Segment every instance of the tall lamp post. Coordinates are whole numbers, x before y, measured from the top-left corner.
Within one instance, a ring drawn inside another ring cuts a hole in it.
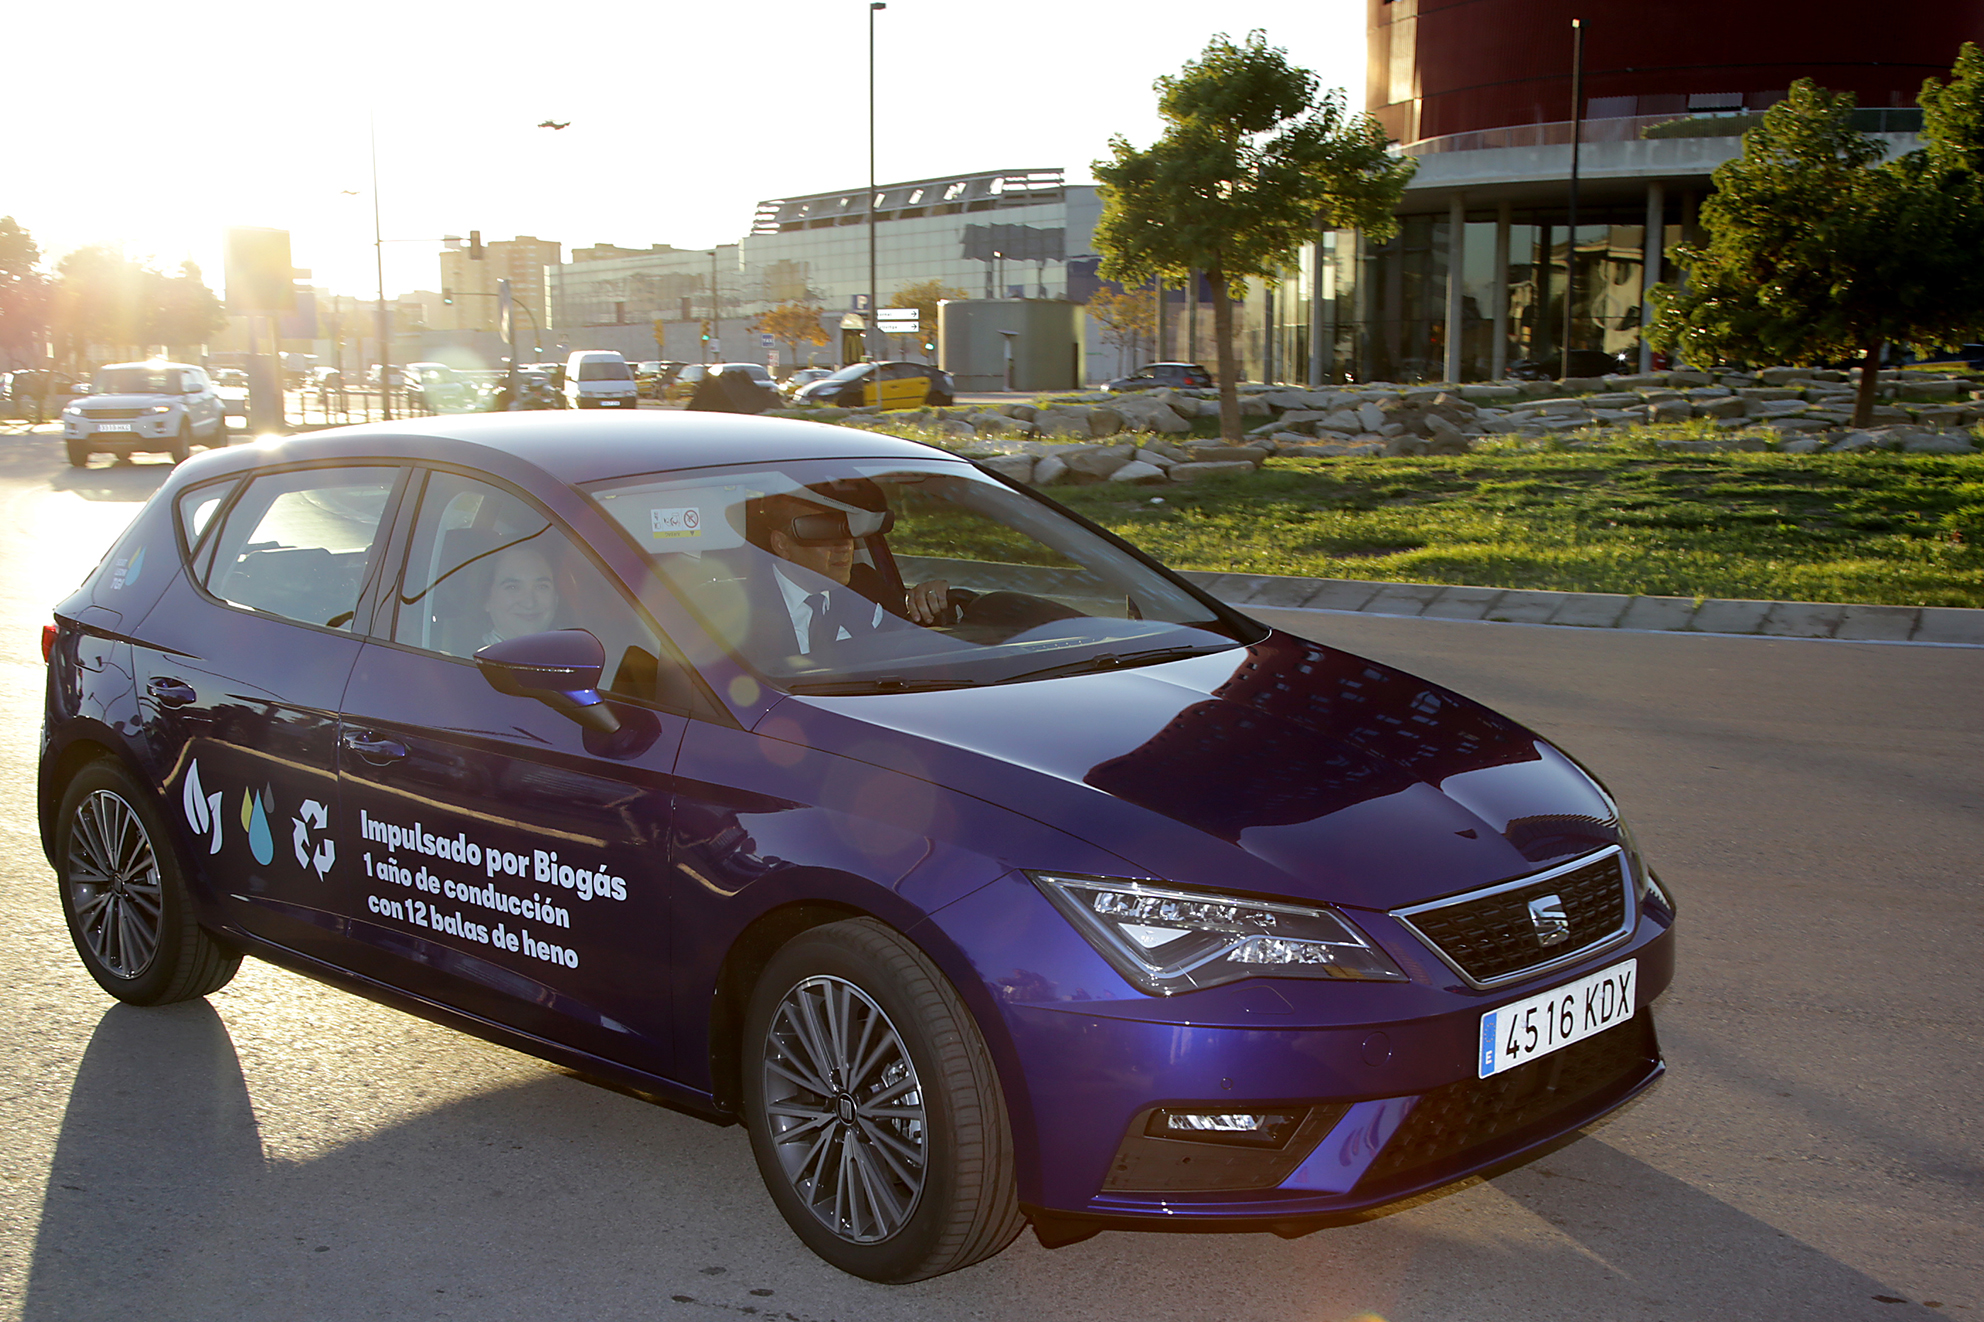
[[[883,0],[871,0],[869,7],[868,38],[869,49],[868,88],[868,160],[869,166],[868,209],[868,250],[869,280],[868,284],[867,337],[870,359],[881,359],[877,290],[877,218],[875,126],[875,13],[887,8]]]
[[[1571,358],[1575,299],[1577,283],[1576,263],[1579,190],[1579,176],[1582,105],[1582,29],[1580,17],[1571,19],[1573,41],[1572,86],[1572,132],[1566,239],[1566,271],[1564,285],[1564,311],[1560,379],[1572,377]]]
[[[378,181],[375,116],[368,115],[371,164],[371,177],[375,230],[375,264],[378,286],[376,314],[379,351],[382,418],[392,421],[389,334],[389,317],[387,309],[383,271],[383,243]]]

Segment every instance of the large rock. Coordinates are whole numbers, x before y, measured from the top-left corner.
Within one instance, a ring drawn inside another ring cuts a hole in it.
[[[1475,403],[1486,403],[1520,399],[1523,395],[1521,390],[1513,386],[1489,384],[1472,384],[1459,387],[1458,392],[1461,398]]]
[[[1565,377],[1559,382],[1565,391],[1576,394],[1582,394],[1599,392],[1606,388],[1605,377]]]
[[[1144,484],[1165,482],[1169,480],[1166,469],[1140,460],[1134,460],[1113,471],[1107,479],[1110,483]]]
[[[1062,457],[1070,472],[1075,475],[1096,479],[1106,479],[1131,461],[1135,453],[1135,447],[1127,444],[1112,446],[1071,446]]]
[[[1098,438],[1113,436],[1124,430],[1125,421],[1122,413],[1112,406],[1096,406],[1089,409],[1088,414],[1091,436]]]
[[[1025,455],[1005,455],[979,461],[980,466],[1010,480],[1024,484],[1033,482],[1036,462],[1033,457]]]
[[[1688,420],[1692,413],[1692,407],[1687,400],[1677,398],[1650,402],[1647,407],[1649,421],[1656,423],[1676,423]]]
[[[1069,470],[1064,459],[1058,455],[1047,455],[1036,460],[1029,480],[1032,485],[1045,486],[1068,478]]]
[[[1190,482],[1207,477],[1252,473],[1255,465],[1236,461],[1207,461],[1187,463],[1176,465],[1169,470],[1169,479],[1174,482]]]
[[[997,436],[1026,436],[1032,434],[1033,429],[1030,423],[1003,413],[991,412],[972,416],[970,422],[979,434]]]
[[[1248,446],[1229,446],[1217,443],[1200,443],[1183,447],[1191,462],[1218,462],[1243,461],[1255,466],[1264,461],[1268,453],[1265,448]]]
[[[1169,434],[1189,433],[1192,426],[1169,405],[1160,400],[1146,400],[1131,396],[1116,404],[1116,410],[1122,417],[1124,429],[1132,431],[1152,431]]]
[[[1802,398],[1802,391],[1788,387],[1776,386],[1739,387],[1736,392],[1740,397],[1754,401],[1779,401]]]
[[[1367,402],[1360,405],[1355,411],[1359,426],[1366,431],[1376,431],[1388,421],[1383,409],[1376,402]]]
[[[1324,442],[1319,441],[1284,447],[1280,452],[1283,457],[1312,458],[1365,456],[1384,453],[1384,446],[1378,443]]]
[[[1093,436],[1088,409],[1056,407],[1038,410],[1033,419],[1034,428],[1044,437],[1088,440]]]
[[[1668,384],[1672,386],[1706,386],[1712,384],[1712,377],[1706,372],[1690,370],[1678,370],[1667,373]]]
[[[1646,373],[1642,374],[1608,374],[1601,378],[1605,387],[1615,391],[1628,391],[1640,388],[1667,385],[1669,379],[1667,373]]]
[[[1739,397],[1727,397],[1701,400],[1692,405],[1693,416],[1717,419],[1740,419],[1747,416],[1749,405],[1747,400]]]
[[[1918,380],[1905,383],[1900,392],[1900,398],[1905,401],[1932,401],[1949,400],[1968,396],[1968,383],[1950,380]]]
[[[1904,452],[1936,454],[1974,454],[1977,448],[1965,435],[1953,433],[1913,432],[1904,439],[1901,447]]]

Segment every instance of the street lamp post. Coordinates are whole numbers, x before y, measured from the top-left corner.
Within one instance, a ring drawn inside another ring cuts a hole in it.
[[[1573,40],[1572,84],[1572,131],[1566,238],[1566,269],[1564,285],[1563,341],[1561,347],[1560,380],[1572,376],[1571,357],[1577,275],[1576,269],[1579,190],[1579,158],[1582,110],[1582,20],[1574,17],[1571,21]]]
[[[870,359],[880,360],[881,354],[877,291],[877,249],[876,226],[877,195],[875,133],[875,13],[887,7],[883,0],[871,0],[869,7],[868,38],[869,49],[868,88],[868,161],[869,165],[868,208],[868,260],[869,270],[867,322]]]
[[[383,271],[383,243],[378,182],[375,117],[367,116],[371,155],[371,175],[375,229],[375,263],[378,286],[376,313],[379,348],[382,415],[385,420],[392,420],[389,333],[389,317],[387,309]]]

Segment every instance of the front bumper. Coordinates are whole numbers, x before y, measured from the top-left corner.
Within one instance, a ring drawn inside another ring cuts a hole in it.
[[[1010,905],[1030,898],[995,884],[945,910],[947,931],[1005,933],[988,943],[966,938],[975,967],[1016,971],[988,981],[1011,1055],[1005,1083],[1021,1159],[1020,1194],[1031,1215],[1058,1227],[1304,1231],[1537,1155],[1645,1091],[1665,1072],[1650,1007],[1672,978],[1674,940],[1670,915],[1642,907],[1629,939],[1546,976],[1486,992],[1469,989],[1422,949],[1411,984],[1257,978],[1169,998],[1125,996],[1094,975],[1042,948],[1052,924],[1015,921]],[[1629,959],[1638,961],[1634,1017],[1594,1036],[1485,1080],[1477,1078],[1482,1014]],[[1302,1144],[1270,1179],[1199,1179],[1196,1170],[1244,1167],[1225,1160],[1235,1149],[1203,1142],[1148,1139],[1145,1124],[1153,1109],[1302,1113],[1291,1144]],[[1359,914],[1389,948],[1398,934]]]
[[[98,420],[68,416],[63,417],[65,439],[98,441],[106,445],[129,444],[142,441],[168,439],[176,436],[179,428],[179,416],[170,414],[148,416],[125,420]]]
[[[612,396],[589,396],[581,395],[576,398],[574,406],[580,409],[599,408],[617,408],[632,409],[638,407],[638,397],[634,395]]]

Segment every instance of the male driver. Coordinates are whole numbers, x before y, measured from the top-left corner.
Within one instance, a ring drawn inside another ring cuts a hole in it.
[[[846,502],[827,495],[826,504],[783,493],[753,499],[747,506],[747,537],[758,547],[829,582],[791,575],[774,565],[774,574],[801,654],[810,654],[820,646],[880,629],[891,615],[925,625],[955,622],[946,581],[930,580],[905,590],[900,609],[883,599],[894,595],[873,565],[855,561],[855,541],[885,530],[890,521],[887,512],[870,509],[881,493],[863,482],[864,491],[840,493],[856,497]]]

